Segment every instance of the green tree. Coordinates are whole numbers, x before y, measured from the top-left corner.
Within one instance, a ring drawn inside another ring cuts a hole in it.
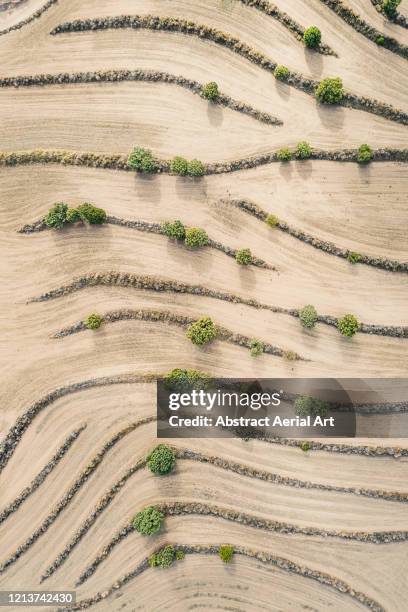
[[[175,550],[173,546],[167,545],[152,555],[149,559],[149,563],[150,567],[157,567],[166,568],[170,567],[173,563],[175,558]]]
[[[160,530],[164,517],[163,513],[155,506],[148,506],[138,513],[135,517],[133,521],[133,528],[143,535],[152,535],[156,533]]]
[[[175,466],[176,460],[176,456],[174,450],[166,444],[160,444],[150,452],[146,458],[147,464],[152,473],[159,475],[165,475],[171,472]]]
[[[359,328],[359,323],[357,319],[354,315],[350,314],[346,314],[341,318],[337,320],[337,326],[341,334],[348,337],[353,337]]]
[[[289,148],[282,148],[278,151],[277,156],[278,160],[282,162],[287,162],[291,160],[292,158],[292,154]]]
[[[69,208],[67,212],[67,217],[66,219],[67,223],[74,223],[81,220],[81,218],[79,212],[77,208]]]
[[[375,39],[375,43],[379,46],[383,46],[385,42],[385,40],[384,36],[380,35],[377,35]]]
[[[271,227],[276,227],[279,223],[279,219],[276,215],[272,214],[268,214],[265,221],[266,221],[267,225],[268,225]]]
[[[274,71],[274,74],[275,78],[281,81],[287,81],[290,75],[290,71],[287,67],[282,65],[277,65]]]
[[[98,314],[94,313],[92,314],[91,314],[86,318],[85,323],[86,327],[91,330],[95,330],[99,328],[103,322],[103,318]]]
[[[44,219],[45,224],[49,227],[56,229],[62,229],[64,225],[67,221],[67,217],[68,205],[62,202],[60,202],[53,205],[48,212]]]
[[[91,224],[102,224],[106,221],[107,215],[105,211],[101,208],[96,207],[89,203],[84,203],[78,206],[76,210],[80,218],[83,222],[87,222]]]
[[[152,154],[150,150],[138,147],[133,149],[128,158],[128,166],[134,170],[141,172],[149,173],[153,173],[157,171],[157,163]]]
[[[200,160],[194,159],[188,162],[188,174],[191,176],[196,177],[200,177],[204,175],[205,173],[205,166]]]
[[[170,164],[171,171],[175,174],[182,176],[186,176],[188,173],[188,161],[184,158],[179,156],[175,156],[172,160]]]
[[[296,147],[295,153],[295,157],[302,160],[310,158],[312,151],[310,146],[307,142],[303,141],[304,142],[299,142]]]
[[[303,36],[303,40],[306,45],[311,48],[315,48],[319,46],[321,41],[321,31],[315,26],[311,26],[305,30]]]
[[[202,247],[208,245],[209,239],[207,234],[205,230],[200,228],[192,227],[186,230],[185,235],[185,244],[189,247],[193,248],[197,248]]]
[[[238,250],[235,255],[235,258],[238,264],[246,266],[251,264],[253,261],[253,259],[251,251],[249,248],[243,248],[245,249]]]
[[[368,163],[372,160],[373,154],[373,152],[371,148],[368,144],[362,144],[359,148],[358,153],[358,157],[357,159],[358,163],[364,164]]]
[[[392,18],[396,17],[398,10],[397,12],[398,7],[401,2],[401,0],[384,0],[382,7],[383,12],[388,16],[386,17]]]
[[[303,307],[299,312],[299,318],[301,323],[303,327],[310,329],[314,328],[318,320],[318,314],[314,306],[309,304]]]
[[[186,235],[186,230],[184,224],[180,220],[176,220],[172,222],[165,222],[161,224],[161,230],[164,235],[171,239],[180,240],[184,240]]]
[[[301,396],[296,398],[294,402],[294,406],[295,414],[301,417],[310,415],[311,416],[323,416],[327,415],[329,408],[329,404],[322,400],[308,396]]]
[[[176,368],[166,374],[163,381],[166,388],[175,391],[185,391],[193,389],[203,389],[207,388],[210,381],[210,378],[208,374],[204,372],[192,369],[184,369]]]
[[[219,94],[219,91],[217,83],[213,81],[204,84],[201,91],[203,97],[211,101],[215,101]]]
[[[232,561],[233,556],[234,552],[234,547],[231,545],[221,545],[219,549],[219,555],[221,559],[224,563],[228,563]]]
[[[218,333],[217,327],[213,322],[210,317],[203,317],[195,322],[190,324],[187,330],[186,336],[193,342],[191,343],[201,346],[208,343],[212,341],[217,337]]]
[[[337,77],[335,78],[326,78],[321,81],[318,85],[315,90],[315,95],[318,100],[322,103],[327,104],[335,104],[339,103],[342,99],[344,95],[343,85],[341,78]]]
[[[260,341],[256,339],[252,339],[250,343],[250,352],[251,356],[255,357],[258,356],[263,353],[264,349],[264,344]]]
[[[350,251],[349,253],[348,251],[347,259],[350,263],[355,264],[361,261],[362,257],[359,253]]]

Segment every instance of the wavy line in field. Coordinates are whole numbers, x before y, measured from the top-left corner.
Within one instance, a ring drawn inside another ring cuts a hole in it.
[[[45,74],[0,78],[0,87],[13,87],[17,88],[24,87],[62,85],[78,85],[86,83],[107,83],[132,82],[165,83],[181,87],[206,100],[202,92],[203,84],[190,79],[160,71],[137,69],[139,70],[116,70],[52,74]],[[211,103],[216,104],[247,115],[262,123],[270,125],[283,125],[282,121],[269,113],[258,110],[249,105],[234,99],[220,92]]]
[[[312,235],[292,227],[283,221],[278,220],[275,226],[282,231],[303,242],[312,246],[317,249],[329,254],[334,255],[343,259],[348,259],[353,253],[351,250],[336,246],[334,243],[322,240]],[[358,253],[359,259],[356,263],[363,264],[392,272],[408,272],[408,262],[401,262],[384,258],[370,256]],[[256,204],[247,200],[228,200],[224,199],[220,202],[234,206],[260,220],[265,222],[269,214]]]
[[[157,235],[165,235],[162,229],[162,225],[157,223],[152,223],[140,220],[133,221],[119,218],[112,216],[107,216],[105,223],[143,232],[153,233]],[[230,257],[235,259],[238,251],[210,238],[205,246],[219,251]],[[30,234],[45,231],[49,229],[43,220],[39,220],[31,224],[25,225],[17,231],[19,233]],[[264,260],[253,256],[250,264],[260,268],[276,271],[276,267],[266,263]],[[183,241],[174,241],[178,244],[183,245]]]
[[[202,40],[207,40],[226,48],[273,74],[277,63],[262,53],[252,48],[241,40],[223,32],[210,27],[187,20],[149,15],[142,16],[138,15],[119,15],[119,16],[96,19],[77,20],[60,24],[49,33],[53,35],[76,32],[92,32],[110,29],[146,29],[155,32],[159,31],[174,32],[185,35],[198,37]],[[376,100],[358,96],[346,91],[339,105],[375,114],[389,120],[408,125],[408,114],[389,105]],[[319,82],[291,70],[285,82],[309,95],[313,96]]]
[[[363,36],[378,45],[375,40],[381,37],[383,41],[380,45],[392,52],[408,60],[408,47],[400,43],[395,39],[388,36],[368,23],[358,14],[340,0],[319,0],[340,17],[344,21]]]
[[[238,546],[233,548],[236,554],[255,559],[263,563],[277,567],[283,571],[290,572],[317,581],[321,584],[335,589],[341,593],[348,595],[360,603],[366,606],[374,612],[385,612],[385,609],[375,600],[360,591],[358,591],[345,582],[329,574],[318,571],[306,566],[298,564],[285,558],[260,551],[256,551],[242,546]],[[120,588],[150,568],[147,557],[137,565],[135,569],[116,580],[114,584],[101,592],[96,593],[93,597],[83,599],[71,606],[58,609],[58,612],[66,612],[70,610],[76,610],[87,609],[95,604],[108,598],[116,592]],[[207,546],[197,545],[193,545],[173,544],[174,548],[182,551],[186,554],[211,554],[218,555],[219,551],[219,545],[211,545]]]
[[[24,488],[18,496],[0,512],[0,524],[2,524],[11,514],[15,512],[28,497],[39,488],[40,485],[45,481],[47,477],[54,469],[65,455],[87,426],[86,423],[71,432],[64,442],[51,459],[43,468],[28,486]]]
[[[41,7],[31,15],[25,19],[7,28],[0,31],[0,36],[5,35],[13,31],[21,29],[21,28],[40,17],[41,15],[54,5],[58,3],[58,0],[47,0],[43,6]]]
[[[252,298],[248,298],[227,292],[223,292],[198,285],[192,285],[177,281],[153,276],[131,274],[112,271],[108,273],[91,273],[75,279],[69,284],[62,286],[30,299],[29,303],[48,301],[77,292],[88,287],[103,286],[118,287],[128,287],[140,290],[151,290],[159,292],[177,293],[208,297],[228,302],[241,304],[258,309],[286,315],[299,319],[299,309],[288,309],[262,303]],[[408,338],[408,327],[400,326],[384,326],[360,323],[359,332],[374,335],[379,335],[400,338]],[[337,328],[337,319],[328,315],[318,315],[318,322]]]

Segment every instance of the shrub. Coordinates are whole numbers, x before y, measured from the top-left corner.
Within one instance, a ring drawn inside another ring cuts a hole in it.
[[[243,248],[245,249],[238,250],[235,255],[235,258],[238,264],[246,266],[246,265],[250,265],[253,261],[252,253],[251,252],[249,248]]]
[[[159,444],[156,448],[151,451],[146,458],[147,464],[152,473],[160,475],[164,475],[170,473],[173,469],[175,465],[176,461],[176,457],[174,452],[172,448],[165,444]]]
[[[217,83],[213,81],[204,84],[201,91],[203,97],[211,101],[215,100],[218,96],[219,95],[219,91]]]
[[[157,567],[168,568],[173,564],[176,554],[173,546],[167,545],[152,555],[149,559],[149,563],[150,567]]]
[[[179,156],[175,156],[171,161],[170,165],[171,171],[175,174],[182,176],[186,176],[188,173],[188,161],[184,158]]]
[[[49,227],[57,229],[62,229],[64,225],[67,221],[67,214],[68,208],[67,204],[61,202],[53,205],[48,212],[44,219],[45,224]]]
[[[318,47],[321,41],[321,31],[315,26],[311,26],[305,30],[303,36],[303,40],[306,45],[311,48],[315,48]]]
[[[195,344],[200,346],[208,343],[212,341],[217,337],[218,333],[217,328],[213,322],[210,317],[202,317],[197,321],[189,325],[187,332],[187,337]]]
[[[192,248],[197,248],[205,246],[208,244],[209,240],[208,236],[205,230],[198,228],[193,227],[189,228],[185,231],[185,244]]]
[[[209,374],[192,369],[185,369],[175,368],[164,377],[164,385],[169,389],[176,391],[181,391],[191,389],[197,389],[206,388],[210,380]]]
[[[276,215],[272,214],[268,214],[266,218],[266,223],[271,227],[276,227],[279,223],[279,219]]]
[[[394,18],[397,14],[397,9],[399,5],[401,2],[401,0],[384,0],[382,7],[383,12],[390,18]]]
[[[357,331],[358,331],[359,325],[357,318],[351,314],[347,314],[340,318],[337,322],[337,326],[340,332],[345,336],[350,337],[354,336]]]
[[[184,240],[186,235],[186,230],[184,224],[180,220],[176,220],[172,222],[165,222],[161,224],[161,229],[162,233],[171,239],[180,240]]]
[[[67,212],[67,217],[66,219],[67,223],[74,223],[80,220],[81,218],[78,209],[74,208],[69,208]]]
[[[98,314],[94,313],[89,315],[85,321],[85,324],[87,328],[91,330],[95,330],[99,328],[103,322],[103,318]]]
[[[375,43],[380,46],[383,46],[385,42],[385,40],[384,36],[380,35],[378,35],[375,39]]]
[[[363,144],[359,147],[357,160],[359,164],[360,163],[364,164],[370,162],[373,156],[373,152],[371,148],[368,144]]]
[[[289,148],[282,148],[278,151],[277,156],[278,160],[282,162],[286,162],[291,160],[292,158],[292,154]]]
[[[182,550],[177,550],[176,553],[176,560],[178,560],[179,561],[184,559],[185,557],[185,552]]]
[[[219,549],[219,555],[223,562],[227,563],[231,562],[234,552],[234,547],[231,545],[221,545]]]
[[[288,361],[294,361],[298,359],[299,357],[296,352],[289,350],[283,352],[283,353],[282,357]]]
[[[298,159],[306,159],[310,158],[311,154],[311,148],[309,144],[304,141],[297,144],[295,152],[295,157]]]
[[[87,222],[91,224],[103,224],[106,220],[107,216],[105,211],[101,208],[98,208],[89,203],[82,203],[76,210],[79,217],[83,222]]]
[[[190,176],[199,177],[203,176],[205,173],[205,169],[204,165],[200,160],[194,159],[188,162],[188,173]]]
[[[329,405],[325,402],[319,399],[308,396],[300,396],[295,399],[294,406],[295,414],[299,416],[325,416],[329,409]]]
[[[136,171],[148,173],[154,173],[157,169],[157,163],[152,154],[150,150],[142,148],[134,148],[130,154],[127,161],[129,167]]]
[[[133,526],[135,530],[144,535],[152,535],[160,530],[164,516],[156,507],[152,506],[148,506],[138,513],[135,517],[133,521]]]
[[[326,78],[321,81],[318,85],[315,90],[315,95],[318,100],[323,103],[328,104],[334,104],[338,103],[342,100],[344,93],[343,86],[341,78],[337,77],[335,78]]]
[[[250,343],[250,352],[251,356],[255,357],[258,356],[263,353],[264,349],[264,344],[260,341],[256,339],[252,339]]]
[[[314,328],[318,320],[318,314],[314,306],[309,304],[303,307],[299,312],[299,318],[301,323],[303,327],[310,329]]]
[[[275,78],[281,81],[287,81],[288,77],[289,77],[290,73],[289,69],[285,66],[281,65],[277,65],[274,71],[274,74]]]
[[[354,264],[359,262],[362,258],[361,254],[360,254],[356,252],[349,252],[347,256],[347,260],[351,263]]]
[[[300,447],[303,452],[305,452],[309,451],[311,447],[310,443],[306,441],[301,443]]]

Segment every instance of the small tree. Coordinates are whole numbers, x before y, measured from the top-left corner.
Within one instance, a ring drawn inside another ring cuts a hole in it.
[[[219,93],[219,91],[217,83],[213,81],[204,84],[201,91],[201,92],[204,98],[209,99],[207,100],[214,101],[218,97]]]
[[[94,313],[89,315],[85,321],[85,324],[87,328],[91,330],[95,330],[99,328],[103,322],[103,318],[98,314]]]
[[[191,340],[193,344],[201,346],[208,343],[212,341],[217,337],[218,333],[217,327],[213,322],[210,317],[203,317],[195,322],[189,325],[186,335]]]
[[[359,323],[357,319],[354,315],[350,314],[346,314],[341,318],[337,320],[337,326],[341,334],[348,337],[353,337],[359,328]]]
[[[186,176],[188,173],[188,161],[184,158],[179,156],[175,156],[172,160],[170,164],[171,171],[175,174],[182,176]]]
[[[192,369],[185,369],[175,368],[164,377],[164,384],[166,388],[175,391],[183,391],[193,389],[204,389],[208,386],[210,379],[209,375],[207,373]]]
[[[309,304],[303,307],[299,312],[299,318],[301,323],[303,327],[310,329],[314,328],[318,320],[318,314],[314,306]]]
[[[135,517],[133,521],[133,528],[143,535],[152,535],[156,533],[160,530],[164,517],[164,516],[160,510],[154,506],[148,506],[138,513]]]
[[[219,555],[221,559],[224,563],[228,563],[232,561],[233,556],[234,552],[234,547],[231,545],[221,545],[219,549]]]
[[[344,95],[343,85],[341,78],[337,77],[335,78],[326,78],[321,81],[318,85],[315,90],[315,95],[318,100],[322,103],[327,104],[334,104],[339,103],[342,99]]]
[[[364,164],[368,163],[372,160],[373,154],[373,152],[371,148],[368,144],[362,144],[359,148],[358,153],[358,157],[357,159],[358,163]]]
[[[164,235],[171,239],[178,240],[184,240],[186,235],[186,230],[184,224],[180,220],[176,220],[173,222],[165,222],[161,224],[161,230]]]
[[[382,9],[386,16],[392,19],[396,17],[398,10],[397,12],[398,7],[401,2],[401,0],[384,0],[382,5]]]
[[[380,35],[378,35],[375,39],[375,43],[379,46],[383,46],[385,42],[385,40],[384,36]]]
[[[321,41],[321,31],[315,26],[311,26],[305,30],[303,36],[303,40],[306,45],[311,48],[315,48],[319,46]]]
[[[348,252],[347,259],[350,263],[355,264],[361,261],[362,257],[362,255],[356,252]]]
[[[68,208],[67,204],[61,202],[53,205],[48,212],[44,219],[45,224],[49,227],[56,229],[62,229],[64,225],[67,221],[67,214]]]
[[[176,559],[179,561],[184,559],[185,557],[185,552],[182,550],[177,550],[176,553]]]
[[[319,399],[308,396],[300,396],[295,399],[294,406],[295,414],[300,417],[309,416],[326,416],[329,409],[329,404]]]
[[[296,147],[295,153],[295,157],[302,160],[310,158],[312,151],[310,146],[307,142],[303,141],[304,142],[299,142]]]
[[[168,568],[173,564],[176,554],[173,546],[169,545],[164,547],[152,555],[149,559],[149,563],[150,567],[155,567]]]
[[[287,162],[291,160],[292,158],[292,154],[289,148],[282,148],[278,151],[277,156],[278,160],[282,162]]]
[[[150,173],[156,172],[157,168],[157,163],[152,154],[150,150],[138,147],[133,149],[128,158],[128,166],[134,170],[141,172]]]
[[[192,227],[186,230],[185,235],[185,244],[189,247],[193,248],[197,248],[202,247],[208,245],[209,239],[207,234],[205,230],[200,228]]]
[[[107,215],[105,211],[101,208],[96,207],[89,203],[82,203],[76,210],[79,217],[83,222],[87,222],[91,224],[102,224],[106,221]]]
[[[287,81],[290,75],[290,71],[287,67],[282,65],[277,65],[274,71],[274,74],[275,78],[281,81]]]
[[[258,356],[263,353],[264,349],[264,344],[260,341],[256,339],[252,339],[250,343],[250,352],[251,356],[255,357]]]
[[[188,174],[191,176],[196,177],[200,177],[204,175],[205,173],[205,166],[200,160],[194,159],[188,162]]]
[[[235,255],[235,258],[238,264],[246,266],[251,264],[253,261],[253,259],[251,251],[249,248],[243,248],[245,249],[238,250]]]
[[[279,219],[276,215],[272,214],[268,214],[265,221],[266,221],[267,225],[268,225],[271,227],[276,227],[279,223]]]
[[[175,452],[172,448],[165,444],[159,444],[156,448],[151,451],[146,458],[147,464],[152,473],[160,475],[165,475],[171,472],[175,466],[176,460]]]
[[[67,223],[74,223],[80,221],[81,219],[79,212],[77,208],[69,208],[67,212],[67,217],[66,219]]]
[[[303,452],[306,452],[310,450],[311,446],[309,442],[306,441],[301,443],[300,447]]]

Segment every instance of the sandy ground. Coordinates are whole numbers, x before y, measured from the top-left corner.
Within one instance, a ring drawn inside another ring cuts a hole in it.
[[[168,294],[117,287],[93,287],[47,302],[27,304],[27,300],[91,272],[118,271],[198,284],[290,309],[313,303],[320,313],[339,316],[351,311],[364,323],[407,325],[408,277],[346,262],[324,253],[266,225],[220,200],[248,199],[300,230],[358,252],[407,262],[407,165],[394,163],[373,164],[367,167],[329,162],[295,162],[289,165],[276,164],[196,181],[168,176],[143,177],[121,172],[49,165],[0,169],[0,356],[2,371],[0,437],[30,405],[57,387],[98,377],[130,373],[165,372],[174,367],[193,367],[226,376],[397,376],[407,375],[407,340],[360,334],[348,341],[333,328],[321,324],[308,333],[291,317],[200,296]],[[0,37],[1,76],[50,72],[141,68],[163,70],[203,82],[215,79],[223,92],[282,119],[283,127],[266,126],[236,112],[213,106],[176,86],[129,83],[0,90],[1,150],[42,148],[127,153],[135,144],[151,148],[157,156],[167,158],[179,154],[209,162],[237,159],[307,140],[315,147],[406,146],[408,128],[360,111],[318,107],[311,97],[277,82],[268,73],[227,50],[195,38],[166,33],[110,31],[49,37],[49,30],[65,20],[135,12],[182,17],[229,32],[278,61],[315,79],[339,74],[348,89],[407,110],[407,61],[363,38],[318,0],[274,1],[302,25],[317,24],[338,58],[309,53],[280,23],[236,1],[145,0],[137,5],[129,0],[61,0],[37,20],[17,31]],[[175,475],[159,480],[143,469],[132,476],[60,568],[42,587],[69,589],[116,531],[144,505],[171,499],[216,504],[261,517],[319,529],[376,531],[407,529],[405,504],[343,493],[276,485],[191,461],[179,461]],[[85,423],[86,429],[42,485],[0,526],[1,564],[32,535],[106,442],[130,423],[155,413],[155,385],[134,383],[93,388],[65,396],[44,409],[30,425],[0,477],[2,511],[31,482],[74,429]],[[87,583],[78,588],[78,599],[106,589],[162,543],[217,544],[229,542],[272,553],[341,579],[379,602],[386,610],[403,611],[407,595],[403,573],[407,557],[407,543],[377,545],[318,536],[285,535],[256,529],[213,518],[192,516],[167,519],[164,532],[151,540],[134,533],[116,547]],[[95,609],[134,611],[213,609],[233,610],[361,610],[362,604],[320,583],[238,556],[229,568],[210,556],[190,556],[169,570],[145,572]],[[407,493],[407,460],[303,451],[267,442],[176,440],[176,444],[301,481]],[[40,588],[40,577],[78,530],[104,493],[157,442],[154,422],[135,429],[116,444],[48,530],[0,577],[0,588]],[[209,249],[193,253],[160,237],[110,225],[25,235],[16,232],[23,225],[40,219],[56,200],[74,205],[89,200],[119,218],[157,222],[178,218],[188,225],[206,228],[211,238],[233,248],[247,247],[278,270],[243,269],[223,253]],[[50,335],[96,311],[103,313],[121,308],[166,310],[198,318],[206,313],[226,328],[298,352],[306,361],[292,362],[266,354],[254,360],[245,348],[218,341],[203,350],[191,345],[182,329],[160,323],[125,321],[56,341]],[[407,31],[384,20],[367,0],[346,0],[366,20],[406,45]],[[352,444],[406,446],[404,416],[393,417],[390,439],[351,440]],[[12,11],[0,12],[0,30],[26,17],[43,4],[29,0]]]

